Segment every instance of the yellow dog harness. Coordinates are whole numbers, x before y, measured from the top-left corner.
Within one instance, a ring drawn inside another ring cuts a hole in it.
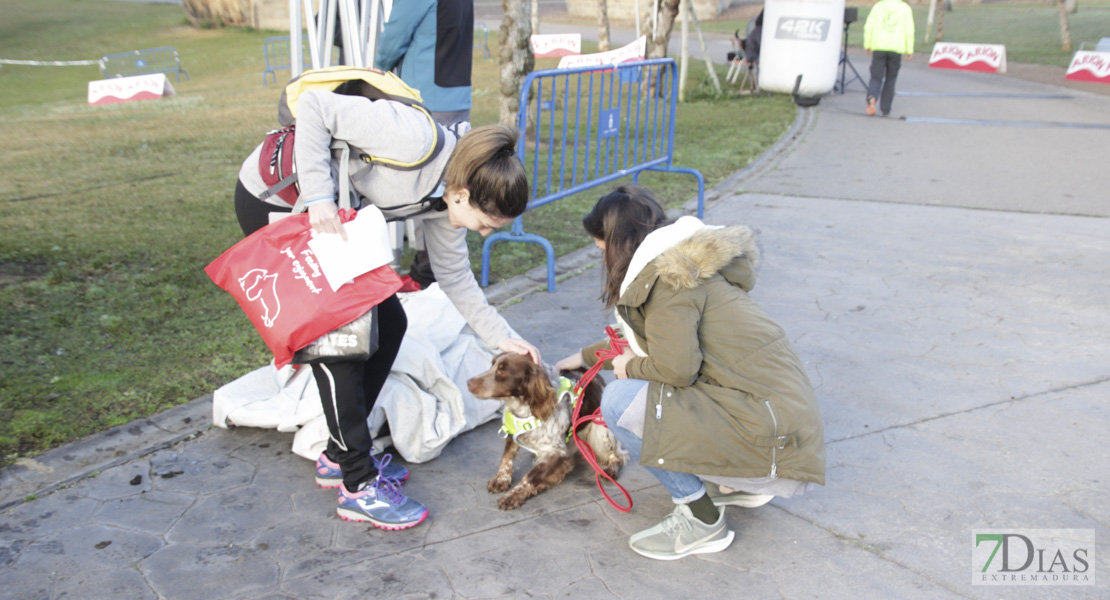
[[[499,432],[503,438],[511,437],[517,444],[535,454],[535,450],[519,443],[518,437],[541,426],[543,421],[534,416],[522,419],[517,417],[506,407],[503,411],[502,427]],[[566,377],[560,377],[557,391],[557,402],[568,402],[572,411],[576,400],[573,392],[574,382]],[[571,437],[569,431],[567,439],[569,441]]]

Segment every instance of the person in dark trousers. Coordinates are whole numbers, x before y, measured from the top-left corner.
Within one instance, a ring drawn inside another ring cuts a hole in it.
[[[352,191],[358,195],[362,206],[375,205],[387,217],[422,221],[430,258],[444,293],[488,348],[528,355],[539,365],[540,351],[515,333],[504,318],[489,304],[472,271],[466,240],[466,229],[487,235],[524,212],[528,199],[528,184],[524,167],[516,153],[517,131],[500,125],[481,126],[460,137],[427,117],[423,111],[399,102],[310,90],[297,99],[297,135],[294,150],[300,189],[313,231],[344,235],[336,201],[338,160],[329,150],[333,139],[345,140],[352,148],[352,162],[359,153],[410,163],[429,155],[434,157],[417,169],[395,169],[379,166],[351,176]],[[339,488],[337,514],[344,519],[370,523],[379,528],[394,530],[416,526],[428,516],[428,508],[404,494],[400,484],[409,476],[406,468],[391,462],[389,455],[372,456],[372,438],[366,421],[389,374],[407,326],[407,315],[395,294],[379,305],[379,348],[366,360],[312,364],[330,435],[327,447],[316,462],[316,483],[322,487]],[[260,144],[242,165],[235,194],[235,211],[245,235],[265,226],[272,212],[290,212],[291,208],[276,195],[261,199],[267,188],[259,171]],[[432,152],[439,139],[444,144],[440,152]]]
[[[424,105],[438,122],[446,126],[470,120],[474,18],[472,0],[407,0],[395,3],[380,35],[374,66],[384,71],[395,71],[403,81],[420,92]],[[410,277],[424,288],[436,281],[424,244],[422,227],[417,222],[410,243],[416,252],[409,270]]]
[[[870,79],[866,100],[866,112],[870,117],[876,113],[876,101],[884,116],[889,115],[895,93],[895,86],[903,55],[912,60],[915,33],[912,9],[902,0],[881,0],[871,10],[865,23],[864,32],[864,47],[872,56],[870,71]]]
[[[764,16],[764,12],[762,9],[759,14],[754,20],[750,21],[746,31],[746,36],[743,41],[743,49],[745,56],[745,60],[750,64],[757,64],[759,60],[761,45],[762,31]]]

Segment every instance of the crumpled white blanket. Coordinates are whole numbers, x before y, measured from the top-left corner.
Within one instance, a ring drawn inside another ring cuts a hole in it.
[[[436,284],[423,291],[399,295],[408,317],[408,329],[390,375],[368,419],[370,430],[374,437],[374,452],[378,452],[391,443],[406,462],[420,463],[435,459],[454,436],[495,418],[503,407],[499,401],[477,399],[466,390],[466,379],[488,369],[493,353],[486,348]],[[312,372],[307,366],[276,369],[273,362],[215,390],[213,396],[213,423],[220,427],[235,426],[273,428],[283,432],[294,432],[292,450],[298,455],[314,461],[324,449],[329,435]],[[378,436],[382,425],[388,421],[391,436]]]

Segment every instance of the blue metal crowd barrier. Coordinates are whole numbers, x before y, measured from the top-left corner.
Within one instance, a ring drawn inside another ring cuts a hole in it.
[[[475,22],[474,27],[475,42],[473,48],[477,49],[481,48],[483,51],[483,58],[488,60],[491,56],[488,41],[488,26],[483,22]]]
[[[189,79],[189,75],[182,67],[178,53],[174,47],[161,47],[106,55],[100,58],[99,65],[104,77],[108,78],[123,77],[159,73],[174,74],[180,83],[182,73]]]
[[[264,85],[267,85],[267,75],[272,75],[276,84],[277,80],[276,71],[281,70],[291,70],[290,36],[272,36],[264,39],[264,54],[266,67],[262,74]],[[303,57],[308,55],[307,45],[305,45]],[[302,39],[303,44],[307,44],[307,34]]]
[[[290,36],[272,36],[264,39],[264,54],[266,67],[262,74],[264,85],[267,85],[267,75],[272,75],[276,84],[278,70],[291,70],[292,66],[290,42]],[[302,38],[302,55],[305,61],[309,61],[310,52],[308,44],[308,37],[306,33]],[[330,65],[340,64],[341,50],[333,45]]]
[[[536,71],[528,75],[522,87],[518,117],[518,152],[532,182],[529,210],[630,175],[634,183],[644,170],[684,173],[695,176],[698,187],[698,218],[703,216],[705,178],[697,170],[673,166],[677,94],[675,61],[669,57],[610,65]],[[555,292],[554,248],[543,236],[524,232],[522,215],[512,222],[511,231],[491,234],[483,244],[481,284],[488,286],[490,250],[493,244],[500,241],[534,243],[543,247],[547,255],[548,291]]]

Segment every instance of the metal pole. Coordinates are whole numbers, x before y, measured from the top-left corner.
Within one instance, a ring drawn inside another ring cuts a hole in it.
[[[635,19],[636,35],[637,39],[642,33],[641,31],[640,18],[640,0],[636,0],[635,5]]]
[[[332,53],[335,38],[336,6],[335,0],[321,0],[316,25],[316,42],[313,51],[313,62],[314,68],[326,67],[331,65]],[[311,0],[306,1],[311,7]]]
[[[369,0],[370,5],[368,9],[367,28],[365,32],[365,39],[366,65],[373,66],[376,54],[376,50],[379,36],[391,11],[392,3],[390,0]]]
[[[681,41],[680,62],[678,92],[678,100],[685,103],[685,88],[688,71],[688,40],[689,6],[690,0],[680,0],[681,20]]]
[[[363,39],[358,36],[358,19],[355,13],[355,0],[339,0],[340,21],[344,45],[343,50],[345,64],[357,67],[364,67]]]
[[[314,12],[313,0],[289,0],[290,12],[290,58],[292,77],[299,77],[305,70],[305,58],[302,46],[298,41],[307,35],[312,69],[331,66],[336,30],[337,15],[343,43],[343,57],[346,64],[358,67],[372,65],[379,33],[392,5],[391,0],[319,0],[319,14]]]
[[[290,14],[290,53],[291,77],[296,78],[303,72],[303,56],[302,45],[300,41],[302,38],[302,23],[300,17],[300,0],[289,0]]]
[[[374,50],[371,46],[369,39],[370,23],[374,19],[371,11],[377,9],[376,4],[372,9],[370,0],[361,0],[359,4],[358,34],[360,39],[364,40],[363,47],[363,64],[369,66],[373,66],[374,58]]]
[[[693,6],[691,5],[689,14],[692,19],[706,66],[710,77],[718,94],[722,94],[722,89],[716,72],[709,54],[707,46],[700,24]]]

